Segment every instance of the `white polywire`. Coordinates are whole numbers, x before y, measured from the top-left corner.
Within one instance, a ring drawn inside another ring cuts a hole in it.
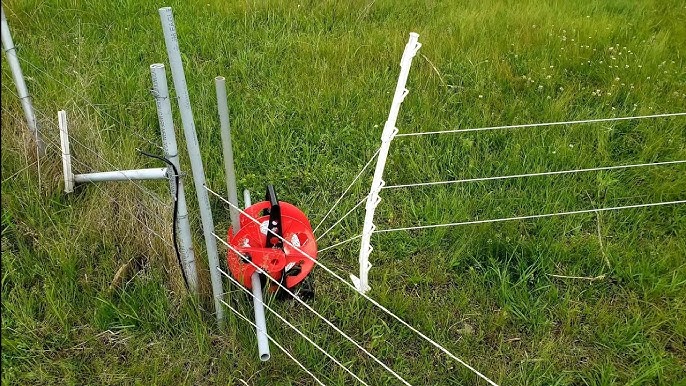
[[[342,245],[360,238],[363,236],[360,234],[348,239],[329,246],[321,249],[317,252],[321,253],[329,249]]]
[[[130,210],[124,206],[123,207],[128,213],[151,233],[160,238],[163,243],[170,247],[174,247],[174,245],[172,244],[159,234],[152,229],[135,214]],[[104,189],[100,187],[98,183],[90,181],[89,183],[96,187],[98,190],[113,201],[117,202],[118,200],[114,198],[111,194],[107,193]],[[71,161],[73,161],[87,167],[89,166],[78,160],[74,159]]]
[[[672,201],[622,206],[594,209],[590,209],[555,213],[534,215],[512,217],[495,219],[479,220],[441,224],[396,228],[376,230],[373,233],[384,233],[396,231],[400,231],[446,227],[475,224],[491,223],[515,220],[521,220],[543,218],[557,216],[587,213],[626,209],[658,206],[678,204],[686,203],[686,200],[678,200],[676,201]]]
[[[350,189],[354,184],[357,181],[379,153],[380,149],[377,150],[367,163],[344,191],[324,217],[320,221],[316,227],[314,228],[313,233],[317,231],[317,230],[345,196]]]
[[[323,237],[330,231],[333,229],[340,223],[356,209],[367,200],[367,196],[366,196],[360,201],[351,209],[344,215],[335,223],[320,235],[318,236],[316,240],[318,241]]]
[[[354,285],[350,283],[320,262],[315,259],[295,245],[281,236],[277,235],[275,236],[294,249],[302,254],[315,264],[323,269],[358,294],[412,331],[441,351],[467,368],[475,374],[493,386],[498,386],[497,384],[461,359],[439,344],[412,326],[401,318],[373,299],[364,293],[359,292]],[[238,210],[251,221],[260,224],[260,222],[238,207],[234,206],[223,197],[208,187],[204,186],[208,191],[217,197],[222,201]]]
[[[173,245],[162,236],[158,233],[151,229],[151,228],[129,209],[125,207],[123,207],[130,215],[151,233],[158,237],[161,241],[169,247],[173,247]],[[108,197],[113,201],[117,201],[112,195],[108,193],[96,183],[91,182],[98,190]],[[59,146],[48,137],[47,136],[43,138],[46,145],[55,147],[57,150],[61,150]],[[73,161],[87,168],[92,169],[90,166],[79,160],[73,158],[72,162]]]
[[[216,238],[228,248],[242,258],[242,260],[250,264],[254,267],[268,279],[272,281],[281,289],[285,291],[301,304],[341,335],[390,373],[397,379],[407,386],[411,386],[412,385],[399,375],[393,370],[363,347],[334,324],[315,310],[286,287],[264,270],[242,254],[239,251],[217,235],[213,233],[214,237]],[[249,216],[245,213],[242,214]],[[303,252],[298,249],[302,254]]]
[[[116,167],[111,163],[101,156],[98,152],[87,146],[81,142],[71,135],[69,135],[69,140],[75,142],[93,154],[102,161],[109,167],[116,171],[120,170],[121,168]],[[151,197],[155,200],[160,204],[165,205],[165,203],[159,199],[159,197],[146,188],[139,182],[134,180],[128,179],[128,181],[132,182],[137,188]],[[43,112],[37,108],[34,108],[34,111],[42,116],[44,120],[48,122],[52,122],[52,118],[49,117]],[[13,92],[10,88],[9,91],[13,93]],[[15,93],[14,95],[18,97]]]
[[[327,386],[323,383],[309,370],[296,359],[282,346],[268,334],[260,329],[256,324],[243,315],[237,310],[224,301],[223,299],[219,298],[219,301],[241,318],[247,322],[253,327],[259,330],[264,333],[266,337],[288,356],[292,360],[308,374],[321,386]]]
[[[2,180],[2,184],[3,184],[12,179],[21,173],[25,171],[35,165],[39,161],[34,161],[16,172],[10,176]]]
[[[424,132],[404,133],[397,134],[396,137],[417,136],[437,134],[456,133],[478,131],[482,131],[508,129],[549,126],[562,125],[567,125],[593,123],[616,121],[656,118],[667,117],[682,116],[686,115],[686,111],[679,113],[669,113],[649,115],[639,116],[591,119],[572,121],[566,121],[545,123],[525,124],[501,126],[451,130]]]
[[[381,189],[390,189],[414,187],[440,185],[472,182],[496,180],[520,178],[563,174],[610,170],[636,168],[641,167],[658,166],[678,164],[686,163],[686,160],[678,160],[674,161],[670,161],[638,164],[623,165],[600,167],[581,169],[556,171],[521,174],[513,175],[489,177],[474,178],[466,179],[430,182],[407,184],[385,186]]]
[[[123,123],[112,116],[108,113],[99,109],[96,104],[92,102],[84,96],[76,92],[76,90],[70,87],[53,76],[48,72],[35,65],[28,60],[22,57],[18,57],[19,59],[27,64],[36,70],[42,73],[50,78],[70,91],[75,95],[84,101],[94,109],[98,115],[100,115],[102,118],[107,117],[114,121],[122,127],[124,127]],[[157,145],[134,130],[132,133],[152,146],[159,148],[163,148],[159,145]]]
[[[285,324],[314,346],[345,371],[361,383],[365,385],[369,385],[361,379],[355,374],[335,358],[307,336],[305,334],[270,307],[264,302],[264,301],[260,301],[265,308],[270,311]],[[215,267],[219,272],[230,280],[234,284],[254,298],[256,298],[254,294],[246,288],[229,274],[221,269],[220,267]]]

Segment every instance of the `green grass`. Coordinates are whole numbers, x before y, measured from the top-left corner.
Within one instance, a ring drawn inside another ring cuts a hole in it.
[[[399,59],[410,30],[418,32],[423,46],[413,64],[398,124],[399,132],[408,132],[686,111],[686,8],[681,1],[662,0],[454,2],[310,1],[169,3],[89,1],[9,1],[3,3],[20,56],[42,70],[22,63],[47,141],[57,145],[56,111],[67,110],[76,172],[161,166],[135,153],[135,147],[159,154],[160,140],[148,65],[167,61],[157,8],[173,6],[209,185],[221,191],[224,183],[213,77],[226,76],[239,186],[260,196],[267,182],[275,184],[280,198],[302,207],[316,224],[377,148],[399,70]],[[686,380],[686,209],[683,205],[375,235],[370,295],[501,385],[675,385]],[[226,329],[217,328],[212,317],[206,260],[201,259],[203,285],[200,312],[185,293],[170,245],[170,201],[165,183],[143,183],[162,203],[129,183],[82,186],[69,196],[62,193],[60,155],[53,145],[41,162],[41,189],[35,166],[21,170],[35,161],[7,65],[2,61],[2,384],[201,384],[300,385],[314,382],[272,344],[273,360],[259,364],[251,326],[230,314]],[[686,119],[676,118],[395,139],[384,178],[390,184],[686,159]],[[376,217],[379,229],[684,199],[686,184],[684,165],[386,191]],[[310,304],[415,385],[468,385],[485,383],[350,291],[319,268],[313,273],[318,296]],[[371,384],[397,384],[394,378],[298,304],[270,300],[271,305]],[[273,317],[268,317],[269,332],[327,384],[353,384],[353,379]],[[344,275],[357,270],[357,242],[321,254],[321,261]],[[360,232],[362,209],[320,242],[325,247]],[[368,191],[368,174],[334,213],[341,216]],[[227,206],[212,198],[217,231],[224,234],[229,222]],[[249,316],[252,305],[240,290],[226,286],[231,303]],[[130,261],[131,270],[117,289],[108,289],[118,269]],[[549,275],[605,277],[595,281],[556,278]],[[193,218],[197,249],[202,241],[198,218]],[[186,148],[179,128],[179,148]]]

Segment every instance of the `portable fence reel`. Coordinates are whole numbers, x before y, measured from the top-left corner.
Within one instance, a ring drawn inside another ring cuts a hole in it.
[[[265,200],[250,206],[240,216],[240,229],[234,236],[233,229],[229,228],[227,238],[230,245],[242,254],[242,256],[229,249],[227,256],[228,267],[233,277],[247,288],[252,288],[251,276],[257,269],[251,264],[246,259],[258,266],[288,289],[295,292],[295,287],[302,283],[299,293],[304,297],[313,297],[310,280],[306,280],[314,265],[313,259],[317,259],[317,249],[316,240],[310,222],[304,213],[294,205],[278,200],[273,186],[269,184]],[[278,290],[279,286],[270,281],[270,289],[273,293]],[[289,243],[301,250],[301,252],[294,248]],[[257,219],[259,224],[251,219]],[[301,253],[306,253],[311,259]],[[284,295],[283,289],[279,294]],[[280,237],[289,242],[284,242]]]

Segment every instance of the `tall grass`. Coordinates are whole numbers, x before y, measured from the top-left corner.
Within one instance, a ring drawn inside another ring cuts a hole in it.
[[[160,141],[148,65],[167,61],[156,9],[169,4],[174,10],[209,186],[221,190],[223,177],[213,77],[220,74],[227,78],[239,186],[260,197],[266,183],[274,183],[281,198],[302,207],[316,224],[378,147],[407,33],[417,31],[423,46],[412,67],[398,128],[407,132],[684,111],[686,107],[686,7],[679,1],[480,2],[304,1],[171,3],[87,1],[8,1],[4,5],[38,114],[47,143],[57,144],[56,110],[68,110],[76,172],[160,166],[137,154],[136,148],[158,153]],[[686,378],[686,260],[686,208],[675,206],[378,235],[373,238],[372,296],[499,383],[548,385],[677,384]],[[8,70],[3,61],[2,82],[2,384],[312,384],[311,380],[276,349],[269,363],[258,363],[253,329],[230,314],[226,328],[216,327],[211,311],[206,261],[199,259],[204,286],[199,309],[185,293],[169,242],[171,201],[165,183],[87,185],[68,196],[61,192],[61,162],[55,145],[41,161],[40,186],[35,161]],[[384,178],[392,184],[670,160],[686,159],[686,120],[679,118],[395,139]],[[683,199],[686,188],[683,165],[385,191],[376,216],[379,229]],[[316,308],[414,384],[475,384],[476,377],[350,292],[324,272],[315,269]],[[297,304],[269,299],[271,305],[372,384],[394,384],[393,378]],[[354,381],[275,318],[268,318],[269,332],[327,384],[349,384]],[[320,255],[322,262],[342,272],[356,272],[358,244],[352,243]],[[324,247],[360,232],[362,209],[321,241]],[[367,193],[370,180],[367,175],[333,214],[340,217]],[[249,299],[227,285],[228,299],[247,316],[252,312]],[[228,208],[213,199],[218,233],[229,225]],[[199,220],[193,219],[197,248],[202,251]],[[550,276],[603,277],[593,281]],[[123,279],[111,285],[123,266]]]

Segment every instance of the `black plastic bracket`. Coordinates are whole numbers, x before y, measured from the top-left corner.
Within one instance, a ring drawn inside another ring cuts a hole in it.
[[[267,190],[265,200],[270,202],[271,207],[269,211],[269,221],[266,238],[266,248],[276,248],[283,249],[282,232],[282,221],[279,203],[273,185],[267,185]]]

